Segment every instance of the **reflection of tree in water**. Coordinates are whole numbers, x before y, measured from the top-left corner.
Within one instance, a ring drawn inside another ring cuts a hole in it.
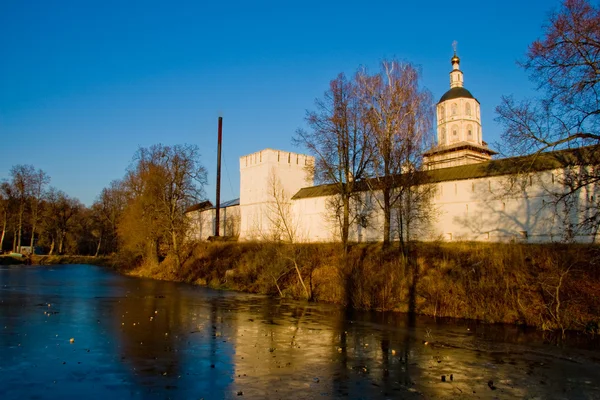
[[[408,320],[406,315],[389,313],[370,313],[348,310],[339,314],[338,323],[334,328],[335,332],[334,338],[337,354],[330,366],[334,396],[362,396],[375,397],[400,396],[404,398],[417,394],[409,391],[414,385],[412,374],[418,374],[417,370],[409,369],[412,362],[411,346],[415,341],[414,325]]]
[[[160,391],[164,389],[182,391],[193,397],[213,396],[220,397],[220,393],[225,393],[230,382],[233,370],[232,363],[232,322],[225,318],[230,307],[223,303],[223,297],[212,292],[198,292],[190,293],[184,286],[162,282],[144,280],[135,282],[135,286],[128,287],[129,291],[128,295],[115,304],[113,314],[115,318],[121,361],[131,366],[132,373],[152,392]]]
[[[119,319],[113,322],[117,327],[117,335],[120,341],[120,349],[122,361],[131,365],[135,375],[146,377],[169,376],[180,375],[179,366],[180,362],[178,328],[182,324],[187,324],[187,319],[189,304],[176,290],[172,290],[167,293],[161,292],[166,288],[166,284],[147,280],[140,280],[135,282],[136,287],[130,287],[127,297],[120,299],[115,305],[114,317]]]

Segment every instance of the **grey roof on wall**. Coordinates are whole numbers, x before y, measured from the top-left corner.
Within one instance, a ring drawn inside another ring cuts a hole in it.
[[[220,208],[226,208],[228,207],[240,205],[240,198],[238,198],[226,202],[222,202],[220,205]],[[211,208],[216,208],[216,206],[215,206]]]
[[[201,211],[206,209],[210,209],[212,207],[212,203],[210,201],[206,200],[206,201],[201,202],[191,206],[187,208],[183,213],[187,213],[200,210]]]
[[[187,213],[195,211],[202,211],[210,209],[216,209],[216,205],[215,207],[211,202],[207,200],[200,203],[194,205],[185,210],[184,213]],[[220,208],[225,208],[233,206],[236,206],[240,204],[240,199],[238,198],[226,202],[222,202],[220,206]]]
[[[600,145],[535,154],[526,156],[507,158],[474,164],[418,172],[415,181],[423,183],[433,183],[507,175],[516,173],[545,171],[563,167],[579,165],[600,165]],[[336,184],[326,184],[317,186],[302,188],[291,199],[313,198],[337,194]],[[365,191],[377,187],[377,180],[373,178],[368,180],[354,182],[354,191]],[[405,174],[388,178],[400,183],[408,178]]]

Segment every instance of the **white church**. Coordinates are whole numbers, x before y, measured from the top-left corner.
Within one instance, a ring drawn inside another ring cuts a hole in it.
[[[578,160],[586,159],[598,149],[587,147],[528,156],[491,160],[495,153],[483,139],[479,102],[465,87],[459,59],[456,54],[451,58],[450,88],[437,103],[437,145],[423,154],[423,173],[427,176],[426,184],[430,195],[430,217],[416,222],[410,240],[550,242],[568,240],[583,242],[599,241],[597,233],[576,229],[580,221],[586,217],[587,204],[595,202],[599,193],[598,186],[583,188],[576,199],[568,205],[556,206],[556,193],[562,193],[565,173],[579,167]],[[300,242],[339,242],[339,222],[332,216],[331,201],[336,195],[333,185],[315,185],[306,168],[314,162],[313,156],[271,149],[263,150],[240,157],[240,198],[220,205],[220,235],[243,240],[278,240]],[[362,200],[356,208],[349,239],[355,242],[374,242],[383,240],[383,213],[374,199],[379,194],[366,189],[356,195]],[[215,208],[207,201],[189,209],[186,213],[191,222],[190,238],[205,241],[215,233]],[[391,238],[398,240],[398,229],[392,224]],[[527,165],[526,172],[515,174],[519,167]]]

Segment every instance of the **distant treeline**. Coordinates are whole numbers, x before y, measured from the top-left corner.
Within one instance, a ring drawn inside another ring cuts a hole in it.
[[[184,240],[187,227],[184,210],[202,198],[202,188],[206,181],[206,172],[199,160],[198,147],[187,145],[166,146],[158,144],[148,148],[140,148],[133,157],[133,161],[122,179],[113,181],[108,187],[103,189],[91,207],[86,207],[77,199],[49,185],[51,179],[45,172],[30,165],[16,165],[11,168],[9,179],[0,183],[0,212],[1,224],[0,249],[4,252],[47,254],[93,255],[94,256],[125,253],[132,260],[142,260],[154,266],[169,255],[178,260],[181,246]]]

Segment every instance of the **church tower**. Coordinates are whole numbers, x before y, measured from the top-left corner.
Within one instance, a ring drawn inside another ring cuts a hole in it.
[[[498,154],[487,147],[487,143],[483,141],[480,114],[480,104],[477,100],[463,85],[463,73],[460,69],[460,59],[456,53],[456,41],[454,53],[451,59],[452,69],[450,73],[450,88],[440,99],[437,105],[437,146],[428,151],[424,155],[424,169],[429,170],[489,161],[492,155]]]

